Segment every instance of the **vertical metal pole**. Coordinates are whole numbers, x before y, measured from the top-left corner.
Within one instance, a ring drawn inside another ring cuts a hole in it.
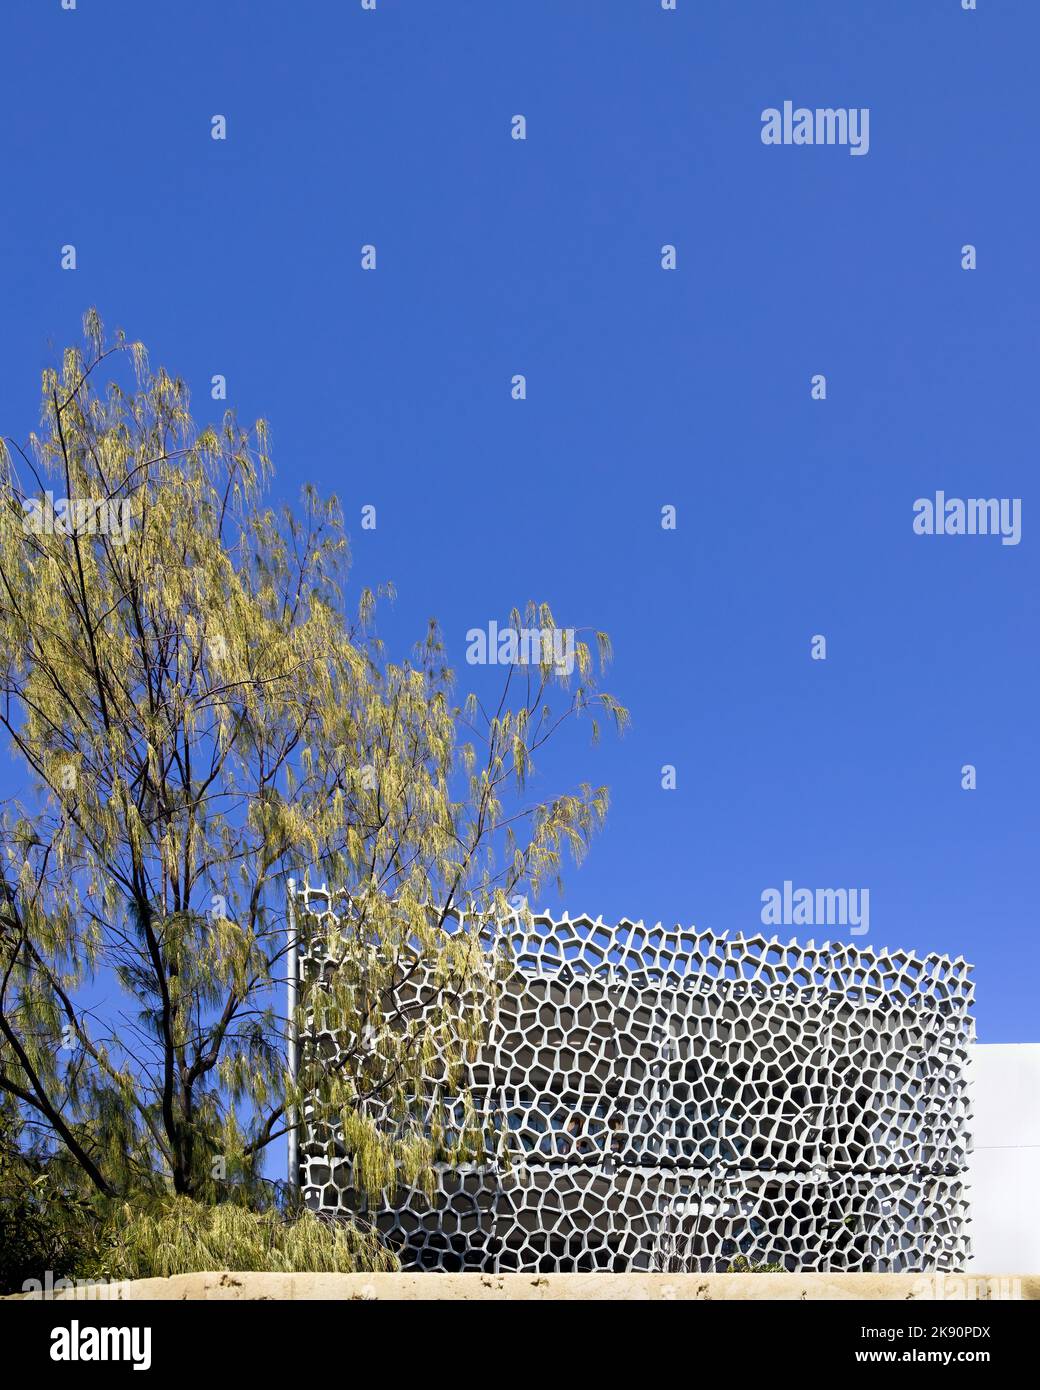
[[[505,1085],[495,1086],[501,1071],[499,1037],[500,1001],[498,985],[500,923],[497,916],[492,923],[490,944],[488,952],[491,975],[491,1013],[488,1034],[489,1072],[488,1097],[490,1105],[497,1089],[499,1121],[502,1127],[498,1147],[490,1165],[490,1180],[493,1184],[490,1206],[490,1235],[494,1249],[492,1272],[498,1274],[501,1270],[502,1185],[508,1166],[509,1129]],[[504,1150],[507,1154],[506,1163],[500,1161]]]
[[[291,1082],[295,1086],[298,1073],[298,1048],[295,1021],[298,993],[298,942],[296,916],[296,880],[290,877],[287,881],[287,935],[288,939],[287,962],[287,1066]],[[299,1183],[297,1115],[295,1106],[288,1106],[287,1111],[287,1155],[288,1181],[291,1189],[298,1189]]]

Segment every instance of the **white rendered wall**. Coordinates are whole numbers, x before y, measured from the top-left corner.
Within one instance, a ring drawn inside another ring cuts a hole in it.
[[[1040,1272],[1040,1044],[977,1044],[971,1049],[968,1075],[973,1083],[974,1123],[974,1146],[967,1179],[970,1185],[972,1258],[968,1269],[995,1274],[1023,1274]]]

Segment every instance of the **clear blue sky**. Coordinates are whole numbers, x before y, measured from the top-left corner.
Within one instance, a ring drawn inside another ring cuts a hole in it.
[[[860,942],[966,955],[976,963],[982,1041],[1036,1040],[1038,745],[1036,401],[1037,367],[1037,0],[903,0],[680,0],[673,14],[653,0],[380,0],[373,14],[354,0],[77,0],[3,0],[0,134],[5,213],[0,221],[0,429],[22,438],[37,422],[39,376],[92,305],[191,383],[199,416],[210,415],[209,377],[223,372],[240,415],[269,417],[282,496],[309,480],[340,496],[354,541],[356,584],[394,580],[400,596],[380,627],[398,657],[436,614],[464,687],[490,688],[491,675],[464,666],[465,634],[531,597],[547,600],[564,623],[608,629],[617,651],[608,686],[632,709],[632,732],[595,750],[573,739],[546,763],[546,789],[589,776],[612,787],[610,824],[564,895],[569,909],[756,933],[764,888],[783,885],[870,888],[870,934]],[[912,502],[941,488],[950,496],[1022,497],[1022,541],[913,535]],[[870,151],[763,146],[760,112],[783,104],[870,108]],[[359,269],[361,244],[377,244],[377,273]],[[812,374],[827,374],[828,400],[810,400]],[[961,244],[978,246],[978,270],[961,270]],[[678,270],[660,269],[661,244],[676,244]],[[378,530],[360,531],[364,503],[378,506]],[[528,400],[510,399],[512,374],[527,375]],[[62,244],[76,244],[78,269],[59,269]],[[660,507],[678,507],[677,531],[661,531]],[[978,790],[961,790],[962,764],[977,765]],[[514,114],[527,116],[527,142],[509,138]],[[209,138],[215,113],[227,116],[227,141]],[[661,790],[661,765],[677,767],[677,790]],[[829,642],[826,662],[809,659],[815,633]]]

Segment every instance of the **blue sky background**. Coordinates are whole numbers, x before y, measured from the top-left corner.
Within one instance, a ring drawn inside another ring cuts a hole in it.
[[[394,580],[399,599],[379,620],[393,656],[404,657],[431,615],[441,620],[462,689],[490,690],[497,674],[464,666],[465,635],[530,597],[550,602],[560,622],[609,630],[617,653],[607,684],[632,711],[632,732],[593,749],[572,737],[544,762],[543,790],[590,778],[611,786],[610,824],[562,899],[569,909],[754,934],[768,886],[870,888],[870,945],[963,954],[976,962],[981,1041],[1036,1040],[1038,702],[1036,513],[1037,239],[1036,67],[1040,12],[1035,0],[984,0],[969,14],[954,0],[680,0],[673,14],[653,0],[380,0],[373,14],[354,0],[82,0],[71,14],[56,0],[3,0],[0,150],[5,208],[0,224],[0,429],[21,439],[37,424],[39,373],[79,331],[88,304],[191,383],[198,417],[210,418],[209,377],[222,372],[239,415],[271,420],[279,495],[292,499],[306,480],[340,496],[354,544],[356,586]],[[935,493],[1023,498],[1023,542],[914,536],[913,500]],[[762,146],[760,112],[783,103],[870,108],[871,152]],[[827,402],[810,400],[810,376],[827,374]],[[959,268],[964,242],[978,245],[978,271]],[[377,273],[358,266],[365,242],[378,245]],[[77,245],[78,270],[60,270],[60,246]],[[828,661],[809,660],[814,633],[827,635]],[[679,248],[676,273],[660,270],[664,242]],[[210,140],[212,114],[227,116],[227,142]],[[364,503],[378,506],[377,531],[359,529]],[[528,117],[526,143],[509,138],[514,113]],[[678,507],[678,530],[661,531],[663,504]],[[978,790],[961,790],[960,768],[977,765]],[[511,400],[511,376],[527,376],[528,400]],[[661,790],[661,765],[676,765],[678,789]]]

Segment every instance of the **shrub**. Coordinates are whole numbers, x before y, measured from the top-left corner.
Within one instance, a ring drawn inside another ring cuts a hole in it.
[[[95,1207],[88,1200],[62,1190],[46,1167],[0,1144],[0,1294],[20,1292],[28,1280],[41,1279],[48,1270],[57,1278],[73,1276],[80,1267],[93,1263],[98,1255],[98,1230]]]
[[[738,1255],[732,1260],[727,1268],[726,1273],[786,1273],[786,1267],[780,1262],[755,1264],[742,1255]]]
[[[399,1267],[396,1258],[372,1229],[349,1222],[330,1222],[307,1212],[290,1219],[275,1210],[255,1212],[233,1203],[205,1206],[182,1196],[140,1206],[123,1203],[113,1209],[107,1249],[92,1274],[114,1279],[136,1279],[215,1270],[293,1272],[362,1272],[393,1271]]]

